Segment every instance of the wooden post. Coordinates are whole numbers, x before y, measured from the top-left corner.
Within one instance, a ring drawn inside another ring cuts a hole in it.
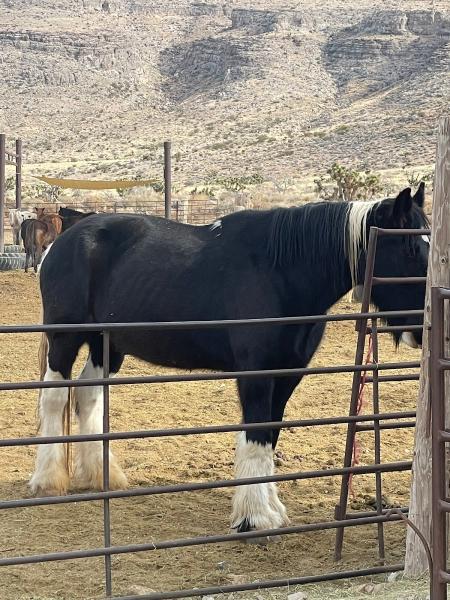
[[[21,209],[21,188],[22,160],[22,142],[19,138],[16,141],[16,156],[15,163],[16,161],[15,174],[15,191],[16,209]]]
[[[431,522],[432,508],[431,501],[432,479],[432,453],[429,423],[430,413],[430,405],[429,401],[430,387],[428,366],[430,353],[428,334],[431,316],[431,286],[439,286],[450,287],[450,271],[449,267],[450,251],[450,116],[440,120],[438,137],[432,213],[432,231],[428,266],[422,356],[422,363],[417,410],[409,517],[430,543],[431,539]],[[420,541],[412,529],[408,528],[407,532],[405,566],[405,576],[416,577],[427,571],[428,567],[427,558]],[[449,426],[450,404],[450,397],[447,393],[447,427]],[[447,334],[445,344],[446,356],[450,355],[450,342]],[[446,332],[449,326],[448,319],[446,319]]]
[[[6,186],[6,138],[5,134],[0,134],[0,253],[4,253],[4,224],[5,208]]]
[[[170,219],[171,213],[171,142],[167,140],[164,144],[164,179],[165,187],[164,185],[165,207],[165,218]]]

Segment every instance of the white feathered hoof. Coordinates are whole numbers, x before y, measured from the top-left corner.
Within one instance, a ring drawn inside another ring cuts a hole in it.
[[[289,523],[285,507],[278,498],[277,489],[274,482],[241,486],[237,488],[233,500],[233,507],[231,521],[231,528],[238,532],[244,532],[256,530],[275,529],[285,526]],[[235,467],[235,479],[269,476],[274,474],[273,456],[272,444],[261,444],[251,440],[247,440],[245,434],[239,433],[237,441]],[[251,538],[254,543],[260,543],[263,538],[267,543],[267,536],[261,538]]]
[[[237,490],[233,500],[233,509],[231,523],[231,529],[238,532],[242,532],[272,529],[276,529],[288,525],[289,521],[287,515],[285,507],[278,498],[275,484],[271,483],[241,487]],[[266,544],[269,542],[279,540],[280,536],[263,536],[255,538],[247,538],[246,543]]]
[[[64,465],[63,465],[57,463],[53,465],[42,465],[38,468],[30,479],[29,486],[32,495],[39,497],[56,496],[66,495],[69,485],[69,475],[67,470]]]
[[[103,490],[103,463],[101,455],[97,455],[93,454],[90,458],[90,460],[86,460],[87,457],[85,452],[79,452],[76,456],[74,479],[74,484],[77,489],[99,490]],[[109,490],[128,489],[128,484],[127,478],[118,464],[114,456],[110,453],[109,478]]]

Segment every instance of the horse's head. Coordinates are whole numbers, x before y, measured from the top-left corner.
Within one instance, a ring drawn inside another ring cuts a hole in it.
[[[427,272],[428,256],[430,244],[428,236],[389,235],[378,237],[375,263],[374,276],[383,277],[425,277]],[[406,188],[395,198],[388,198],[376,204],[367,218],[367,230],[372,226],[389,229],[429,229],[429,223],[423,209],[425,196],[423,183],[421,183],[415,195],[411,196],[411,188]],[[422,310],[424,306],[426,284],[421,282],[412,284],[390,284],[373,286],[371,301],[382,311],[407,310]],[[413,347],[422,345],[422,331],[396,331],[394,337],[397,344],[402,341]],[[401,317],[388,319],[388,325],[421,325],[424,319],[420,317]],[[359,269],[362,278],[363,269]]]
[[[45,212],[45,207],[35,207],[34,210],[36,213],[37,219],[41,219]]]

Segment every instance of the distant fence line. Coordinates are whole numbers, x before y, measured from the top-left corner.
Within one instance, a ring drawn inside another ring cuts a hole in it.
[[[166,213],[165,199],[132,200],[128,198],[122,201],[113,201],[105,199],[91,200],[80,200],[72,202],[47,202],[37,199],[24,202],[23,209],[32,210],[36,207],[45,207],[48,212],[57,212],[61,206],[65,206],[85,212],[116,213],[149,214],[164,217]],[[236,202],[224,202],[213,199],[195,198],[189,199],[171,199],[170,214],[171,219],[181,222],[197,225],[209,224],[224,214],[235,212],[244,208]],[[9,226],[8,210],[15,207],[13,201],[5,203],[5,224]]]

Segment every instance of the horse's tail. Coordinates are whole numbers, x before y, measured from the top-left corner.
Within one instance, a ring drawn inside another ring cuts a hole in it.
[[[47,362],[49,346],[47,335],[44,331],[41,336],[38,353],[38,357],[40,374],[40,380],[43,381],[46,373],[48,362]],[[74,392],[74,388],[68,388],[68,398],[62,417],[62,430],[64,435],[71,435],[71,417]],[[72,460],[70,442],[66,442],[65,447],[65,456],[66,466],[69,471]],[[40,404],[41,400],[41,391],[40,391],[38,400],[37,413],[37,433],[40,433],[41,429]]]

